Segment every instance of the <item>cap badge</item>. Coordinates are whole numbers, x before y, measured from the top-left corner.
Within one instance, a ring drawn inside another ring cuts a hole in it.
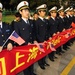
[[[23,3],[26,4],[26,2]]]

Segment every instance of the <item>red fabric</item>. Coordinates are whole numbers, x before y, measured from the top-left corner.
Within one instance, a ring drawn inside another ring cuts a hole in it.
[[[75,27],[75,23],[73,21],[71,25],[74,29]]]
[[[44,48],[44,43],[35,43],[35,44],[41,52],[45,52],[43,46]]]
[[[38,46],[33,44],[33,45],[20,46],[18,47],[13,48],[13,50],[9,51],[6,50],[6,49],[1,52],[0,53],[0,75],[15,75],[21,71],[25,69],[40,59],[52,52],[52,50],[50,46],[50,44],[52,44],[54,48],[58,48],[60,46],[64,44],[69,40],[70,40],[70,39],[75,37],[75,28],[71,28],[69,29],[64,31],[52,37],[52,39],[48,40],[42,44],[43,46],[43,48],[45,52],[44,52],[40,50],[39,50]],[[66,38],[66,37],[64,36],[68,34],[70,34],[70,36]],[[18,60],[18,64],[17,62]]]

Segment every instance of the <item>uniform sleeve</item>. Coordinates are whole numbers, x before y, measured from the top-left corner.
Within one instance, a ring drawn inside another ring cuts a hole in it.
[[[58,32],[62,32],[61,31],[60,25],[61,27],[60,22],[58,18],[58,27],[57,25]]]
[[[48,29],[47,27],[48,31],[48,38],[52,36],[51,35],[50,31],[51,33],[50,29],[50,25],[49,20],[47,20],[48,24]]]
[[[36,20],[34,25],[35,29],[36,39],[37,41],[38,35],[38,31],[39,29],[37,21]]]
[[[13,32],[12,27],[11,25],[7,25],[7,26],[10,31],[8,37],[9,38],[12,33]],[[10,42],[14,47],[14,42],[13,41],[9,39],[6,44],[6,47]]]
[[[16,22],[14,25],[14,29],[17,34],[20,35],[19,29],[18,25],[20,24]]]
[[[49,29],[48,27],[49,31],[49,37],[52,37],[51,25],[50,20],[49,22]]]
[[[18,26],[18,22],[14,23],[14,29],[17,34],[20,35],[19,27]],[[14,46],[20,46],[15,42],[14,42]]]
[[[35,21],[33,19],[33,40],[36,41],[36,30]]]

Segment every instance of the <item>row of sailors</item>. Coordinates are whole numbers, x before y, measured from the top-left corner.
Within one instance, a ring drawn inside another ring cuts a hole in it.
[[[20,20],[18,21],[16,21],[17,19],[12,22],[10,26],[5,23],[2,22],[2,7],[3,7],[1,3],[0,4],[0,28],[1,26],[0,31],[0,51],[2,51],[2,46],[3,44],[10,35],[14,29],[17,33],[17,34],[25,40],[25,42],[22,46],[29,44],[27,43],[32,43],[36,42],[41,43],[39,42],[44,42],[49,39],[51,39],[51,37],[57,33],[58,33],[66,29],[72,28],[71,27],[71,23],[74,22],[75,22],[75,16],[72,14],[74,14],[75,14],[75,12],[73,13],[73,11],[72,13],[73,9],[68,8],[65,10],[66,14],[66,16],[64,16],[64,9],[62,6],[61,8],[57,10],[57,7],[55,6],[49,10],[50,14],[50,18],[49,20],[45,19],[47,9],[47,5],[45,4],[42,5],[37,7],[36,9],[38,13],[38,18],[35,20],[30,20],[29,17],[29,4],[27,1],[23,1],[19,3],[17,7],[17,10],[20,14]],[[40,67],[40,68],[44,70],[45,68],[45,66],[49,66],[49,65],[46,61],[46,57],[43,58],[38,61],[38,63]],[[22,72],[24,72],[24,75],[37,75],[32,71],[34,71],[33,69],[33,65],[30,66]],[[4,47],[4,48],[8,48],[6,49],[11,50],[13,47],[13,43],[10,39]],[[54,59],[58,57],[55,56],[55,52],[51,52],[53,53],[48,54],[49,59],[54,62]],[[74,39],[71,40],[65,44],[63,45],[63,49],[66,50],[67,50],[68,46],[72,44],[70,43],[73,43]],[[63,53],[64,53],[64,52],[61,47],[60,45],[59,49],[58,47],[56,52],[59,56],[60,55]],[[57,17],[57,12],[59,13],[59,17]],[[17,44],[14,45],[18,46]]]
[[[57,14],[57,18],[62,10],[64,13],[64,17],[68,16],[66,17],[70,18],[68,17],[74,17],[75,15],[75,9],[72,8],[74,7],[68,7],[65,11],[63,6],[61,6],[61,8],[57,10],[57,7],[55,6],[51,9],[54,10],[56,9]],[[33,20],[37,20],[38,16],[38,13],[36,11],[33,15],[33,17],[31,14],[29,18]],[[51,15],[50,9],[48,12],[48,15],[45,16],[46,19],[50,19]],[[68,13],[68,14],[67,15],[67,13]]]

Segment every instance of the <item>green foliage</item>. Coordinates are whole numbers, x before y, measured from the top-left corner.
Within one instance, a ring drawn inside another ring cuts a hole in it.
[[[13,11],[9,10],[11,11],[8,10],[4,10],[6,11],[3,11],[3,15],[14,15],[16,11],[17,10]]]
[[[14,15],[6,15],[8,16],[3,16],[3,22],[10,23],[14,20],[15,16],[14,18]]]
[[[54,5],[60,6],[59,2],[60,0],[25,0],[27,1],[28,1],[31,9],[34,9],[38,6],[44,3],[45,3],[49,6],[47,7],[50,7]],[[19,2],[24,1],[24,0],[0,0],[1,3],[2,1],[3,6],[7,9],[15,9],[17,6]],[[75,0],[61,0],[62,6],[65,2],[65,1],[70,2],[74,1],[75,3]],[[70,3],[69,4],[70,6]]]

